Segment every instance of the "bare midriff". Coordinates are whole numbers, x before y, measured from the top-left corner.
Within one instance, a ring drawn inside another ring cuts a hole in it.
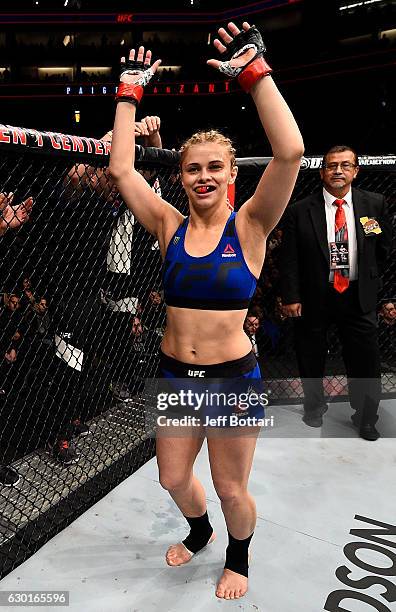
[[[162,351],[169,356],[182,362],[194,364],[207,365],[226,362],[241,358],[249,353],[252,349],[251,343],[243,328],[247,310],[229,311],[199,310],[184,308],[168,307],[167,309],[167,324],[161,347]]]

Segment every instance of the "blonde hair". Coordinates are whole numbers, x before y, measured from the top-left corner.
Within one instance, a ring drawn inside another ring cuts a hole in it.
[[[181,167],[188,150],[191,146],[201,144],[208,142],[220,144],[226,148],[231,158],[231,169],[236,165],[236,151],[231,140],[220,132],[216,130],[209,130],[207,131],[200,131],[195,133],[183,143],[179,151],[181,155],[180,160],[180,165]]]

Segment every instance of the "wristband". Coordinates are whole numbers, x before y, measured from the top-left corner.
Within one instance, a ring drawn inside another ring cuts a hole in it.
[[[117,102],[121,101],[125,101],[133,104],[137,107],[141,100],[143,96],[143,89],[142,85],[130,84],[122,82],[119,85],[117,93],[115,98]]]
[[[272,69],[266,62],[263,57],[258,57],[247,65],[237,78],[239,83],[245,92],[249,93],[255,83],[263,77],[268,76],[272,73]]]

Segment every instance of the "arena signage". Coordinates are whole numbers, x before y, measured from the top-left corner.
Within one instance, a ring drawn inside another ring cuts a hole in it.
[[[125,14],[118,14],[116,18],[117,23],[131,23],[133,19],[133,14],[123,13]]]
[[[396,155],[370,156],[365,156],[359,156],[359,166],[364,167],[375,167],[378,169],[396,165]],[[311,157],[303,157],[301,161],[301,170],[313,170],[321,168],[322,160],[322,156],[315,156]]]
[[[318,169],[321,167],[322,157],[314,157],[306,158],[308,157],[303,157],[301,161],[301,168],[302,170],[313,169]]]
[[[242,20],[251,14],[253,15],[265,10],[275,9],[281,7],[301,3],[303,0],[256,0],[234,8],[230,8],[226,10],[208,12],[192,10],[179,11],[170,9],[158,11],[128,13],[114,12],[72,12],[64,9],[57,12],[42,12],[38,9],[33,12],[16,12],[0,13],[0,25],[5,26],[11,26],[24,24],[43,25],[53,24],[70,25],[95,25],[100,26],[114,24],[122,25],[132,23],[146,24],[165,23],[174,24],[221,23],[227,20]]]
[[[41,132],[31,129],[25,129],[4,125],[0,125],[0,145],[19,146],[23,146],[30,150],[55,151],[66,154],[70,152],[84,154],[90,154],[102,157],[109,155],[112,143],[82,136],[69,135],[51,132]]]
[[[34,84],[18,84],[14,83],[0,84],[0,98],[10,98],[61,97],[73,97],[114,96],[117,91],[118,84],[114,83],[99,83],[55,84],[42,82]],[[222,81],[202,82],[172,82],[156,83],[147,87],[145,91],[145,96],[177,96],[181,97],[186,96],[221,95],[237,92],[241,92],[237,84],[232,81]]]
[[[365,156],[359,157],[359,166],[387,166],[396,164],[396,156],[389,155],[387,156]]]
[[[352,566],[352,569],[345,565],[338,567],[335,573],[338,580],[350,588],[336,590],[330,593],[324,605],[324,610],[331,612],[351,612],[350,608],[341,607],[347,600],[363,602],[368,605],[363,608],[368,611],[368,607],[379,612],[392,612],[389,607],[379,600],[380,597],[387,602],[392,603],[396,601],[396,586],[394,578],[396,574],[396,553],[388,548],[396,549],[396,539],[385,539],[384,536],[396,536],[396,526],[358,515],[354,519],[379,527],[381,529],[351,529],[349,534],[370,541],[350,542],[344,548],[344,554]],[[361,559],[362,551],[374,552],[384,557],[379,566],[373,561],[365,561]],[[378,592],[378,586],[383,587],[383,592],[379,595],[371,595],[359,592],[376,586],[373,592]],[[370,575],[359,576],[359,570],[363,570]],[[358,574],[352,578],[348,576],[357,569]],[[392,581],[382,576],[393,577]]]
[[[230,81],[219,81],[217,82],[188,82],[166,83],[158,83],[148,88],[144,95],[159,95],[166,96],[171,95],[175,96],[192,95],[205,95],[231,93],[232,87]],[[118,89],[118,85],[99,85],[82,84],[78,85],[67,85],[64,90],[66,96],[100,96],[115,95]]]

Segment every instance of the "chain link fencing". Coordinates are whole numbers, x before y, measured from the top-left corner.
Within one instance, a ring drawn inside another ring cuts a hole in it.
[[[144,383],[157,373],[158,352],[165,325],[165,311],[161,287],[161,259],[157,241],[137,223],[113,186],[108,173],[109,144],[93,139],[0,125],[0,239],[2,263],[0,284],[1,330],[0,351],[0,463],[21,477],[17,484],[7,473],[0,472],[0,576],[5,575],[155,454],[153,434],[147,430]],[[298,378],[290,323],[282,317],[279,300],[277,256],[282,237],[280,224],[268,241],[268,251],[255,302],[261,308],[260,327],[252,339],[274,402],[301,401],[302,391]],[[136,166],[154,190],[185,214],[189,205],[180,184],[177,152],[136,147]],[[361,157],[360,187],[388,195],[393,219],[396,211],[396,158]],[[380,326],[384,395],[395,392],[395,325],[381,315]],[[240,206],[252,193],[269,158],[238,159],[239,170],[235,207]],[[292,200],[299,199],[319,187],[319,157],[305,158]],[[341,392],[340,382],[345,378],[337,336],[331,332],[327,379],[333,395]],[[392,250],[381,298],[386,305],[395,299],[396,262]]]

